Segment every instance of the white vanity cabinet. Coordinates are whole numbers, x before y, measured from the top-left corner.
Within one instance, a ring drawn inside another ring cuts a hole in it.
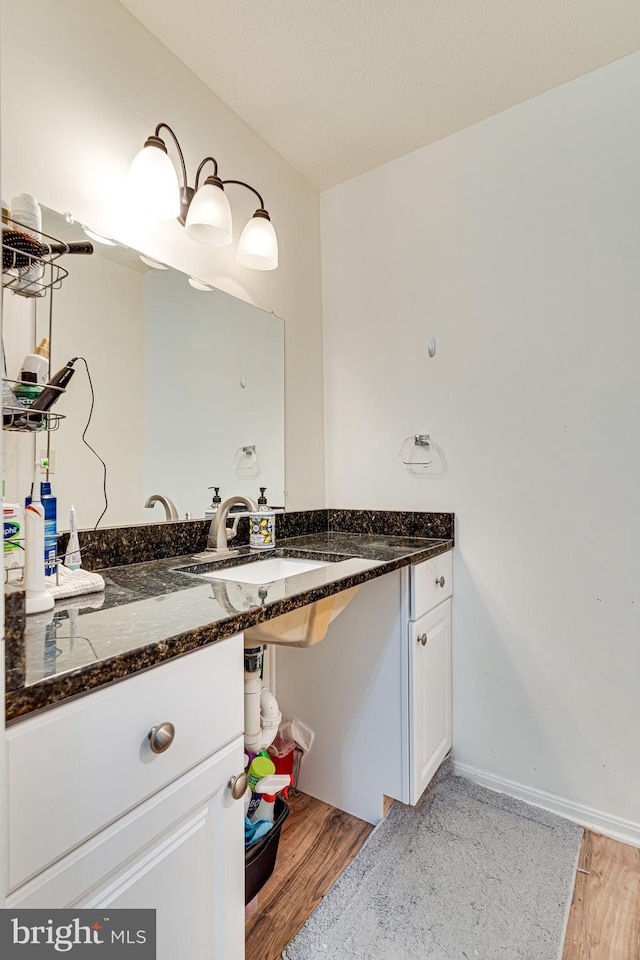
[[[87,696],[15,724],[7,730],[9,778],[9,907],[144,907],[156,910],[158,960],[187,956],[192,960],[241,960],[244,954],[244,852],[243,803],[232,798],[228,780],[243,770],[243,639],[239,635],[157,667]],[[173,723],[175,736],[163,753],[152,752],[148,732],[163,723]]]
[[[346,609],[331,625],[324,641],[308,649],[277,648],[277,696],[284,716],[300,719],[316,733],[313,745],[301,764],[300,789],[373,824],[383,817],[383,796],[415,804],[451,746],[451,629],[452,551],[434,558],[364,583]]]
[[[411,609],[412,619],[409,624],[409,795],[411,805],[416,803],[451,747],[452,741],[451,678],[451,626],[452,554],[449,552],[411,568]]]

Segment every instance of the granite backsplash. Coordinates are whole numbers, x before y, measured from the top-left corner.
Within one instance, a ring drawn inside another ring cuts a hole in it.
[[[205,549],[211,520],[190,520],[108,528],[79,532],[84,569],[93,570],[196,553]],[[440,539],[454,539],[454,514],[404,511],[352,510],[321,509],[317,510],[276,513],[276,538],[281,539],[327,532],[355,533]],[[240,517],[236,537],[230,542],[231,546],[246,545],[250,541],[247,517]],[[67,548],[68,534],[64,533],[58,538],[58,555],[63,556]]]

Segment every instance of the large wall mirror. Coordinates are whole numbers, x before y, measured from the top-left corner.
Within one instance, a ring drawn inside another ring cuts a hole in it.
[[[219,290],[192,283],[187,275],[144,259],[133,249],[94,242],[93,256],[66,256],[63,261],[70,274],[52,296],[51,373],[76,356],[87,359],[94,392],[94,407],[86,439],[107,464],[108,509],[100,526],[164,521],[162,505],[147,510],[144,505],[150,494],[164,494],[176,504],[179,518],[202,517],[216,485],[222,498],[239,493],[258,498],[260,487],[267,487],[268,504],[277,507],[284,506],[284,324],[279,318]],[[49,440],[55,463],[51,486],[58,499],[58,526],[65,530],[71,504],[75,505],[80,528],[93,527],[104,506],[102,466],[82,440],[91,407],[91,392],[84,363],[78,361],[75,374],[54,410],[66,416]],[[5,294],[4,336],[8,375],[17,376],[24,353],[49,332],[49,297],[39,303]],[[24,499],[32,462],[46,446],[45,434],[10,435],[6,474],[8,499]],[[68,242],[88,239],[81,225],[43,207],[43,231]]]

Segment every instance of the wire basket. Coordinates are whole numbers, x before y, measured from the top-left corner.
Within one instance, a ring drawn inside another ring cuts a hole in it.
[[[65,419],[65,415],[42,410],[32,410],[29,405],[21,405],[17,397],[7,402],[3,402],[2,410],[3,418],[3,430],[30,433],[44,431],[53,432],[59,428],[61,419]],[[4,384],[9,386],[12,392],[15,387],[24,385],[31,387],[38,386],[43,390],[45,385],[38,385],[21,381],[4,378]],[[48,388],[61,394],[66,391],[62,388],[47,384]]]
[[[13,293],[23,297],[34,298],[43,297],[49,289],[57,289],[68,275],[68,271],[56,261],[65,254],[74,251],[70,245],[40,231],[29,229],[8,217],[4,217],[2,224],[2,285]]]

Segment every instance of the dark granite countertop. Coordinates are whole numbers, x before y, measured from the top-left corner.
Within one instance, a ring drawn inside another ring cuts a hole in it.
[[[357,524],[352,517],[361,511],[340,511],[342,530],[322,530],[314,510],[312,532],[302,533],[305,524],[289,524],[298,535],[278,540],[275,551],[250,551],[247,545],[241,546],[239,557],[195,565],[193,553],[100,569],[106,585],[105,592],[58,602],[52,612],[27,617],[24,634],[7,625],[7,667],[6,719],[7,723],[237,633],[262,622],[403,567],[438,555],[453,547],[453,515],[405,514],[401,516],[450,518],[450,523],[436,526],[439,537],[387,535],[379,532],[382,514],[369,514],[377,522]],[[328,561],[330,565],[261,585],[242,582],[241,567],[232,581],[194,575],[194,570],[230,568],[242,561],[266,560],[276,555]],[[384,526],[397,530],[406,525],[389,523]],[[190,567],[192,572],[178,571],[178,567]],[[418,532],[431,533],[429,525]]]

